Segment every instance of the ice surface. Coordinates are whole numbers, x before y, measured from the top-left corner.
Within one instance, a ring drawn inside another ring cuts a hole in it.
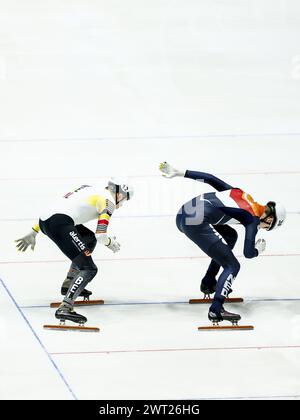
[[[248,0],[238,4],[234,1],[131,0],[91,1],[27,1],[0,2],[0,146],[1,154],[0,177],[1,204],[0,227],[0,348],[0,399],[105,399],[300,398],[300,290],[299,286],[300,138],[300,74],[298,68],[300,25],[300,2]],[[265,255],[255,261],[242,258],[243,230],[239,229],[240,236],[236,249],[242,268],[235,285],[235,296],[244,297],[246,303],[227,306],[242,315],[243,323],[256,326],[253,332],[198,332],[197,327],[208,323],[206,305],[188,305],[188,299],[199,297],[199,283],[210,260],[175,227],[175,214],[184,201],[210,188],[190,180],[160,178],[157,165],[164,159],[178,167],[210,172],[244,189],[262,203],[270,199],[279,199],[286,204],[290,216],[282,230],[264,234],[268,244]],[[115,215],[110,228],[122,244],[122,251],[115,255],[99,246],[93,256],[100,271],[91,285],[95,298],[105,299],[106,305],[81,309],[91,326],[100,326],[100,334],[43,331],[43,324],[56,322],[49,302],[60,299],[59,291],[69,263],[59,250],[40,233],[35,252],[17,253],[13,241],[27,232],[38,218],[40,209],[57,196],[85,182],[103,186],[109,175],[129,175],[136,190],[135,199]]]

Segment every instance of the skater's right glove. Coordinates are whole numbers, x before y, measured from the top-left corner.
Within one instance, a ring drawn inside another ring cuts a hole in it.
[[[36,242],[36,237],[37,233],[36,231],[32,229],[32,231],[28,234],[21,238],[14,241],[18,244],[16,246],[19,252],[20,251],[25,252],[29,246],[31,246],[31,250],[34,250]]]
[[[162,173],[162,177],[163,176],[167,178],[172,178],[178,176],[184,176],[185,174],[185,172],[180,171],[174,168],[169,164],[166,162],[164,162],[159,165],[159,169]]]
[[[107,245],[106,246],[115,253],[119,251],[120,251],[120,242],[119,244],[116,240],[116,237],[110,237],[109,240],[110,238],[110,243]]]
[[[116,237],[109,237],[105,234],[99,234],[101,235],[96,235],[97,239],[97,241],[104,245],[115,253],[119,251],[120,249],[120,244],[116,241]]]
[[[266,247],[266,241],[264,239],[260,239],[258,240],[257,240],[255,244],[255,248],[257,249],[259,255],[263,252],[265,251]]]

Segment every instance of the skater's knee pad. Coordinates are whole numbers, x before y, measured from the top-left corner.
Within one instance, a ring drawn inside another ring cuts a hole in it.
[[[227,244],[224,244],[222,240],[220,240],[214,244],[209,248],[209,252],[208,255],[221,266],[224,268],[230,269],[234,272],[238,273],[240,269],[240,265],[238,261]]]
[[[86,284],[93,280],[97,273],[97,267],[96,270],[90,269],[84,269],[80,271],[80,275],[84,278],[85,282],[85,287],[86,285]]]
[[[236,277],[240,270],[240,264],[238,260],[233,256],[231,256],[231,257],[224,260],[222,265],[226,271],[227,272],[231,273],[234,277]]]
[[[92,265],[89,269],[90,271],[93,275],[94,278],[98,272],[98,268],[92,261]]]
[[[75,263],[76,265],[80,271],[84,270],[85,271],[89,271],[92,275],[93,273],[93,277],[97,274],[98,270],[97,266],[94,263],[91,257],[83,254],[78,255],[73,261],[74,265]]]
[[[232,273],[234,276],[235,277],[236,277],[240,270],[240,264],[238,260],[236,258],[234,261],[233,259],[227,267]]]
[[[82,268],[82,271],[84,271],[89,274],[90,281],[95,277],[98,271],[98,269],[96,265],[95,265],[93,261],[90,261],[92,262],[88,265],[84,265]]]
[[[97,267],[95,265],[93,266],[86,266],[81,269],[78,275],[84,279],[84,287],[86,287],[87,283],[91,282],[96,275],[98,271]]]

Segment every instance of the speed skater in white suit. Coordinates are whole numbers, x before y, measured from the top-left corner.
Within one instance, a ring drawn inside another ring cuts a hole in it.
[[[36,237],[39,231],[48,236],[72,262],[66,278],[61,287],[61,292],[65,297],[54,315],[61,321],[69,320],[83,325],[87,320],[84,316],[75,312],[73,308],[75,300],[79,296],[88,297],[92,293],[84,287],[96,276],[98,270],[91,256],[97,242],[105,246],[116,254],[120,249],[120,245],[116,238],[108,236],[107,231],[112,214],[133,196],[133,188],[124,179],[111,178],[101,194],[97,188],[88,185],[84,185],[64,195],[41,215],[38,222],[26,236],[16,240],[18,250],[24,252],[30,246],[33,251],[36,243]],[[97,225],[95,233],[88,229],[84,224],[92,220],[97,220]]]
[[[182,206],[177,215],[176,222],[178,229],[197,245],[200,249],[210,257],[212,261],[201,283],[201,291],[205,294],[215,294],[208,316],[213,323],[225,320],[236,322],[240,320],[240,315],[227,312],[222,305],[232,290],[232,284],[240,269],[240,263],[232,252],[238,237],[237,231],[228,225],[240,224],[245,227],[244,254],[245,258],[253,258],[258,256],[265,250],[266,242],[263,238],[256,240],[258,229],[272,230],[282,225],[286,217],[286,210],[280,202],[269,201],[266,205],[261,205],[254,201],[252,197],[239,188],[235,188],[211,174],[187,170],[181,171],[174,168],[164,161],[159,168],[163,176],[170,178],[179,176],[207,183],[219,192],[206,193],[194,198]],[[222,266],[223,270],[217,281],[216,276]]]

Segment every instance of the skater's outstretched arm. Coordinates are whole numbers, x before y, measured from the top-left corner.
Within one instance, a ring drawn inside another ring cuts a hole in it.
[[[228,190],[233,189],[233,187],[222,180],[209,173],[193,171],[187,170],[185,173],[185,178],[188,178],[201,181],[210,185],[218,191],[224,191]]]
[[[40,228],[38,224],[36,224],[28,234],[23,237],[16,240],[15,240],[18,251],[20,251],[25,252],[30,245],[32,251],[34,250],[36,243],[36,237],[38,233],[40,230]]]
[[[191,171],[190,170],[182,171],[176,169],[166,162],[160,164],[159,168],[162,173],[164,177],[171,178],[177,176],[179,176],[196,180],[206,183],[210,185],[218,191],[224,191],[232,189],[233,187],[222,180],[218,178],[211,174],[203,172]]]

